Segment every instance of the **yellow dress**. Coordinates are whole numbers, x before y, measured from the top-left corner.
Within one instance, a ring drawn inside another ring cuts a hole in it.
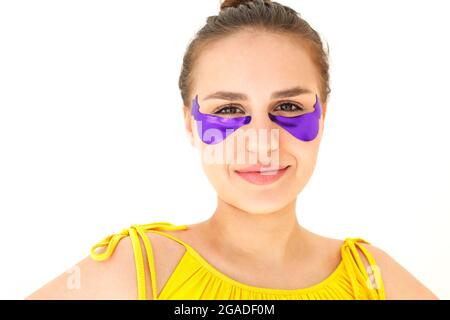
[[[291,289],[280,289],[260,287],[245,284],[233,279],[221,272],[206,261],[193,247],[181,240],[163,231],[166,230],[186,230],[188,225],[174,225],[168,222],[156,222],[151,224],[133,225],[117,234],[113,234],[105,238],[91,248],[91,257],[97,261],[103,261],[110,257],[121,239],[130,236],[133,247],[138,289],[137,298],[141,300],[147,300],[144,263],[148,263],[152,288],[153,299],[166,300],[170,299],[191,300],[211,300],[215,299],[230,300],[242,299],[261,300],[267,299],[334,300],[346,300],[350,299],[365,300],[385,300],[384,287],[380,272],[371,254],[361,243],[371,244],[362,238],[346,238],[341,247],[341,261],[333,272],[321,282],[307,288]],[[158,296],[156,287],[155,266],[151,244],[146,232],[157,233],[168,237],[183,245],[186,250]],[[357,248],[363,253],[370,266],[366,269]],[[140,239],[142,239],[147,256],[147,261],[144,261],[143,250]],[[102,247],[107,249],[100,253],[95,250]]]

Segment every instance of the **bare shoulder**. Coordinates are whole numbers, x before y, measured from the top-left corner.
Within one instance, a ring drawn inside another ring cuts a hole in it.
[[[360,243],[373,257],[379,269],[385,290],[386,299],[393,300],[402,300],[406,299],[411,300],[434,300],[439,298],[432,292],[414,276],[385,251],[373,245],[365,243]],[[363,253],[358,248],[358,250],[365,265],[367,268],[369,264]]]
[[[65,300],[72,299],[80,299],[97,300],[102,299],[125,300],[135,300],[138,296],[137,276],[133,246],[130,237],[125,237],[120,240],[112,255],[105,261],[96,261],[89,255],[80,261],[67,271],[62,273],[24,299],[61,299]],[[156,272],[156,286],[158,294],[176,266],[184,251],[183,246],[164,236],[148,232],[146,234],[151,243]],[[144,263],[146,293],[147,299],[153,299],[151,278],[148,263]],[[146,251],[142,250],[144,262],[148,261]],[[143,249],[143,241],[140,245]]]
[[[112,256],[108,259],[104,261],[95,261],[89,255],[70,268],[70,272],[64,272],[59,275],[31,294],[26,299],[98,299],[131,299],[135,298],[136,286],[134,278],[135,276],[135,271],[131,241],[128,236],[119,242]]]

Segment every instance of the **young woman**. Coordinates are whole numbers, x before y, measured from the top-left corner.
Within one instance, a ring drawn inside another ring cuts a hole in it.
[[[185,126],[193,145],[201,152],[203,169],[217,194],[217,209],[207,221],[189,225],[178,225],[167,222],[154,222],[144,225],[134,225],[104,239],[92,248],[92,253],[78,264],[80,284],[76,290],[68,287],[67,273],[61,275],[28,297],[32,299],[369,299],[438,299],[435,295],[385,252],[361,238],[334,239],[313,233],[299,224],[296,213],[296,199],[313,173],[323,132],[328,97],[330,93],[328,55],[317,32],[291,8],[268,0],[241,1],[223,1],[219,15],[208,17],[206,24],[197,34],[185,53],[179,82],[184,108]]]

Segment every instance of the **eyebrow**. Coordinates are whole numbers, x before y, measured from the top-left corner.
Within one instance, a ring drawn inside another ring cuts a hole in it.
[[[232,100],[247,100],[248,96],[243,93],[223,91],[218,91],[213,93],[206,96],[203,100],[213,99]],[[312,91],[308,89],[298,86],[292,88],[286,89],[279,91],[273,92],[270,99],[280,98],[291,97],[303,94],[312,93]]]

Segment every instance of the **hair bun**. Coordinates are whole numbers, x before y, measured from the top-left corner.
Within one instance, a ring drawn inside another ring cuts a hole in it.
[[[222,10],[229,7],[237,7],[241,4],[246,4],[244,3],[255,1],[253,0],[221,0],[220,3],[220,10]]]

